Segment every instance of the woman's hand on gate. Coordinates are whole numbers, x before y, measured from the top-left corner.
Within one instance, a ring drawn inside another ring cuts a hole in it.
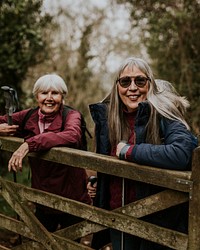
[[[25,156],[26,156],[29,151],[28,143],[26,142],[24,142],[13,154],[9,161],[8,166],[8,171],[10,172],[12,170],[16,172],[18,171],[22,171],[22,161]]]

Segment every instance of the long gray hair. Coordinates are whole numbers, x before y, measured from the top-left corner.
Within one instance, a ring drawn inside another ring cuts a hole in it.
[[[130,57],[123,62],[118,71],[116,77],[114,81],[113,86],[109,95],[110,101],[108,112],[108,122],[110,142],[113,147],[117,145],[122,139],[127,141],[130,135],[130,130],[128,124],[124,118],[123,105],[118,93],[117,81],[126,67],[130,68],[137,67],[141,71],[149,78],[148,85],[147,101],[148,101],[151,109],[150,116],[146,129],[147,129],[147,136],[146,140],[148,143],[159,144],[160,142],[160,137],[159,128],[160,130],[159,117],[160,115],[173,120],[178,120],[184,124],[189,129],[188,125],[184,118],[184,114],[186,109],[189,105],[188,101],[184,98],[179,96],[175,90],[170,83],[168,85],[166,81],[161,83],[161,79],[156,81],[155,82],[152,70],[149,66],[143,59],[134,57]]]
[[[163,116],[169,119],[175,120],[179,120],[181,122],[186,126],[189,131],[189,126],[184,118],[187,110],[190,106],[190,104],[188,100],[184,96],[180,96],[179,94],[171,83],[165,80],[157,79],[155,80],[158,90],[156,94],[156,98],[152,95],[149,94],[148,97],[149,102],[154,106],[158,113],[159,113]],[[162,105],[158,105],[162,103]]]

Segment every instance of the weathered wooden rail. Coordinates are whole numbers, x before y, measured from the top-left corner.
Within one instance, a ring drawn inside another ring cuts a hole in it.
[[[0,176],[0,193],[22,219],[18,220],[0,214],[0,227],[4,228],[30,239],[30,241],[22,243],[22,245],[11,248],[16,250],[35,249],[49,249],[47,250],[68,249],[72,250],[79,249],[92,249],[82,244],[75,242],[76,239],[104,229],[108,227],[112,228],[141,237],[178,250],[200,250],[200,146],[195,150],[193,156],[192,171],[178,171],[166,170],[125,162],[111,157],[69,148],[60,147],[54,148],[43,154],[30,153],[29,157],[40,157],[46,160],[65,164],[86,169],[114,175],[139,181],[164,187],[166,190],[160,193],[132,203],[113,211],[109,211],[75,201],[52,194],[33,189],[4,179]],[[157,211],[163,210],[172,206],[186,202],[189,201],[189,212],[188,219],[189,221],[188,234],[185,234],[142,221],[139,218]],[[27,205],[28,201],[37,203],[75,215],[85,220],[77,225],[57,231],[54,233],[49,233],[38,221],[31,210]],[[0,137],[1,152],[6,151],[12,152],[16,150],[22,142],[20,138],[6,137]],[[6,249],[6,248],[0,245],[0,249]]]

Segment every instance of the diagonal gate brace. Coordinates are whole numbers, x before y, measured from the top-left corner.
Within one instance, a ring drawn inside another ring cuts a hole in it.
[[[34,233],[35,237],[39,243],[40,242],[47,250],[62,250],[62,248],[55,239],[38,220],[32,212],[24,205],[22,200],[19,194],[17,193],[1,178],[1,194],[10,205],[17,213],[25,223],[28,227],[32,233]]]

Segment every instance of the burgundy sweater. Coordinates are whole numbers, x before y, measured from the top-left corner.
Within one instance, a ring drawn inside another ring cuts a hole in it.
[[[110,178],[110,208],[113,209],[117,208],[122,206],[122,177],[112,176]],[[125,193],[124,198],[125,196],[125,204],[131,203],[131,202],[135,201],[135,193],[134,182],[133,180],[125,179],[125,187],[124,189]],[[135,137],[134,128],[136,112],[132,113],[125,113],[125,116],[130,126],[131,133],[128,142],[129,144],[134,145]],[[111,153],[112,156],[116,156],[116,148],[114,148]]]
[[[64,130],[61,131],[62,117],[62,110],[56,114],[50,125],[41,133],[38,125],[39,115],[37,110],[30,116],[26,123],[24,128],[22,129],[23,120],[28,110],[22,110],[24,111],[17,112],[13,114],[13,123],[19,125],[19,128],[17,132],[17,136],[24,138],[29,146],[29,152],[43,152],[57,146],[63,146],[75,148],[79,149],[81,138],[81,116],[78,111],[74,110],[69,111],[65,123]],[[32,187],[41,190],[56,194],[68,198],[90,204],[91,202],[90,198],[87,193],[86,184],[87,177],[84,169],[69,166],[53,162],[46,161],[36,157],[30,157],[29,160],[32,174],[31,179],[32,183]],[[0,123],[7,122],[7,116],[0,116]]]

